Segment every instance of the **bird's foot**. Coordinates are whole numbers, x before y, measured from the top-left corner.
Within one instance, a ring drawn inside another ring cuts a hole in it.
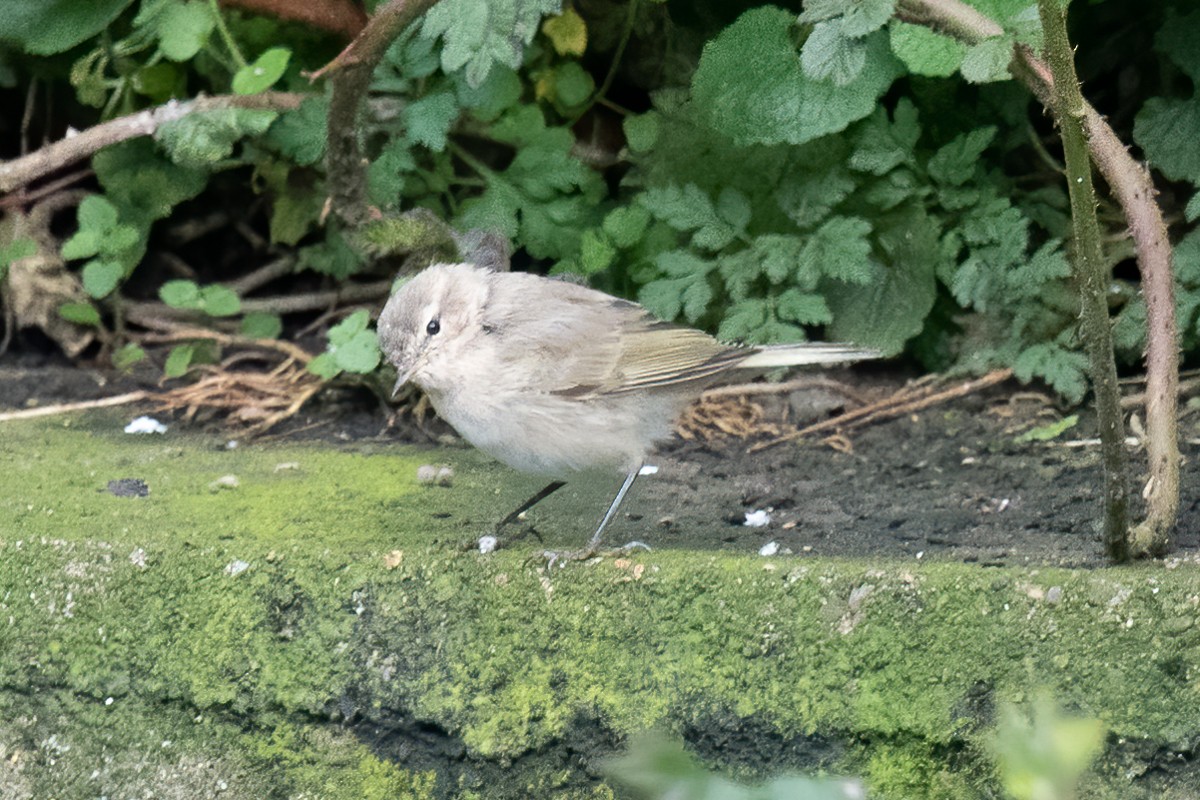
[[[560,551],[546,550],[541,552],[535,559],[545,561],[546,567],[564,567],[571,562],[580,562],[594,559],[598,560],[630,555],[634,550],[643,549],[648,552],[652,549],[641,541],[631,541],[619,547],[613,548],[601,548],[598,542],[591,542],[582,549],[573,551]]]

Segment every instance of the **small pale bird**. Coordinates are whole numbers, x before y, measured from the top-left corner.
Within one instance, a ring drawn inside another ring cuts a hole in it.
[[[495,272],[467,264],[435,264],[403,284],[388,301],[378,321],[378,337],[385,356],[398,371],[397,392],[410,380],[425,392],[438,414],[471,444],[517,470],[549,476],[555,480],[501,522],[497,530],[564,485],[565,477],[601,467],[626,473],[625,480],[587,545],[569,558],[586,558],[597,552],[604,529],[612,519],[655,443],[670,436],[673,422],[688,403],[730,372],[861,360],[880,356],[877,351],[848,345],[816,343],[754,347],[730,346],[696,330],[664,323],[636,304],[578,284],[517,272]]]

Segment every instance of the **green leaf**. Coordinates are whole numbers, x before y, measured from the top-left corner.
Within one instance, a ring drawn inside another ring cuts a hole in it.
[[[93,156],[92,165],[108,199],[118,208],[122,219],[139,227],[139,247],[143,246],[150,221],[168,216],[175,205],[200,193],[207,184],[207,171],[175,165],[158,153],[152,141],[144,137],[106,148]]]
[[[715,209],[718,216],[738,234],[743,234],[751,219],[752,213],[750,201],[741,191],[730,187],[724,187],[719,193]]]
[[[320,354],[312,359],[307,366],[308,371],[326,380],[330,380],[338,375],[341,371],[337,364],[333,354],[329,352],[325,352]]]
[[[618,248],[629,248],[639,241],[645,233],[651,218],[650,213],[641,205],[630,205],[616,208],[605,217],[602,227],[604,232]]]
[[[660,115],[654,112],[648,112],[644,114],[627,116],[624,120],[623,127],[629,149],[635,153],[643,153],[653,148],[659,136],[660,120]]]
[[[596,87],[593,77],[576,61],[569,61],[562,64],[555,69],[553,75],[553,82],[555,99],[563,109],[575,109],[584,105],[591,97]]]
[[[486,80],[494,63],[517,69],[521,64],[524,48],[538,31],[542,17],[561,11],[561,0],[443,0],[425,13],[420,35],[430,39],[441,37],[443,41],[441,60],[443,70],[449,74],[465,67],[465,76],[469,86],[478,87]]]
[[[494,64],[485,80],[479,87],[470,87],[464,79],[456,82],[459,103],[465,108],[470,109],[474,117],[485,122],[493,121],[520,100],[523,88],[520,77],[512,68]]]
[[[90,303],[67,302],[60,305],[58,309],[59,316],[68,321],[77,324],[96,327],[100,327],[102,323],[98,310]]]
[[[90,195],[81,202],[78,208],[77,218],[81,229],[87,229],[99,232],[106,232],[118,225],[118,210],[107,198],[97,195]]]
[[[937,295],[936,271],[943,257],[939,251],[939,228],[923,211],[913,208],[880,221],[876,233],[876,259],[870,266],[874,273],[869,282],[857,284],[838,282],[830,283],[825,295],[834,318],[827,331],[832,339],[875,347],[887,354],[899,353],[906,341],[920,333]]]
[[[1148,99],[1135,118],[1133,138],[1143,148],[1147,159],[1153,167],[1171,180],[1186,180],[1200,185],[1200,147],[1196,147],[1196,132],[1200,130],[1200,97],[1194,96],[1187,100],[1169,99],[1158,97]]]
[[[616,248],[608,237],[602,232],[593,230],[583,232],[580,242],[580,271],[585,275],[590,275],[607,269],[615,260],[617,253]]]
[[[826,275],[848,283],[865,284],[875,277],[875,271],[871,266],[871,244],[868,238],[872,230],[872,225],[862,218],[835,216],[826,221],[805,243],[798,257],[796,272],[799,276]]]
[[[1155,38],[1156,49],[1171,60],[1196,83],[1200,85],[1200,48],[1197,41],[1200,36],[1200,11],[1194,11],[1190,14],[1180,15],[1175,9],[1167,7],[1164,23]]]
[[[803,325],[825,324],[832,321],[832,314],[825,300],[821,295],[804,292],[794,288],[786,291],[776,300],[776,312],[780,318]]]
[[[459,115],[460,111],[455,94],[450,91],[443,91],[420,98],[408,104],[403,111],[402,116],[407,134],[410,139],[437,152],[444,150],[447,142],[447,135]]]
[[[291,57],[291,51],[284,47],[274,47],[263,52],[253,63],[243,66],[234,74],[231,85],[234,93],[244,95],[253,94],[267,90],[275,84],[285,73]]]
[[[755,298],[737,302],[729,309],[721,323],[718,332],[718,337],[723,341],[734,342],[753,341],[764,326],[768,317],[768,308],[765,300]]]
[[[213,317],[231,316],[240,312],[240,297],[233,290],[220,285],[214,284],[203,287],[200,293],[200,308],[206,313]]]
[[[880,108],[867,120],[857,126],[858,134],[848,164],[851,169],[876,175],[883,175],[902,164],[911,161],[921,130],[915,105],[907,98],[901,98],[897,103],[890,121],[885,108]]]
[[[564,56],[582,56],[586,50],[587,40],[587,25],[584,19],[572,8],[567,8],[559,15],[550,17],[542,24],[542,31],[549,40],[558,54]]]
[[[302,269],[308,269],[341,280],[357,272],[362,265],[362,258],[338,235],[329,235],[326,240],[302,249],[299,254],[298,266]]]
[[[145,359],[147,355],[144,349],[139,345],[135,343],[127,343],[115,351],[112,356],[112,363],[115,368],[119,370],[125,370]]]
[[[367,171],[368,189],[368,196],[372,203],[381,208],[394,208],[399,206],[407,177],[417,171],[418,167],[412,151],[412,143],[403,137],[397,137],[388,142],[381,153],[369,166]]]
[[[866,64],[867,55],[865,40],[845,33],[843,19],[839,18],[817,24],[803,45],[801,52],[801,65],[806,76],[815,80],[830,80],[838,87],[848,85],[860,75]]]
[[[349,315],[341,322],[329,329],[328,336],[330,343],[337,345],[346,344],[360,334],[368,329],[370,318],[369,313],[365,310],[359,310]]]
[[[175,163],[185,167],[205,167],[229,157],[232,153],[235,144],[244,137],[261,135],[267,131],[278,116],[277,112],[268,110],[229,108],[192,113],[159,126],[154,136]]]
[[[81,277],[84,290],[93,298],[100,299],[109,295],[125,277],[125,267],[117,261],[96,259],[88,262],[82,270]]]
[[[181,309],[199,309],[201,305],[201,295],[199,286],[192,280],[172,280],[164,283],[159,290],[159,298],[168,306]]]
[[[1018,443],[1025,443],[1035,441],[1049,441],[1054,439],[1077,424],[1079,420],[1078,414],[1073,414],[1057,421],[1033,428],[1016,437],[1014,441]]]
[[[305,99],[298,109],[280,114],[267,132],[266,141],[299,166],[309,166],[318,162],[324,155],[327,133],[328,97],[316,96]]]
[[[808,0],[800,17],[801,22],[821,22],[832,19],[838,19],[843,25],[847,36],[860,37],[872,32],[886,24],[894,12],[896,0],[827,0]]]
[[[277,314],[265,312],[250,312],[243,317],[241,324],[241,334],[246,337],[258,339],[274,339],[279,337],[283,329],[282,318]]]
[[[50,55],[65,52],[107,28],[133,0],[91,0],[85,3],[74,0],[36,0],[32,2],[5,3],[3,30],[0,34],[0,39],[13,42],[26,52],[35,55]]]
[[[339,370],[363,374],[373,371],[380,363],[381,355],[375,333],[368,328],[370,318],[367,311],[361,310],[352,314],[329,330],[329,345],[326,352],[332,356],[334,366]],[[310,371],[315,371],[310,363]]]
[[[164,377],[169,379],[181,377],[186,374],[196,353],[196,344],[189,343],[173,347],[165,362],[163,370]]]
[[[81,229],[64,242],[61,251],[61,255],[64,260],[73,260],[92,257],[98,253],[101,236],[101,232],[96,230]]]
[[[927,166],[930,177],[942,183],[956,186],[964,184],[975,174],[979,160],[983,152],[995,137],[997,129],[993,126],[987,126],[957,137],[949,143],[938,150],[930,159]]]
[[[1081,401],[1088,387],[1087,375],[1088,359],[1081,353],[1067,350],[1057,343],[1042,342],[1032,345],[1021,353],[1013,364],[1014,377],[1023,382],[1028,382],[1035,378],[1040,378],[1046,381],[1054,390],[1073,403]]]
[[[850,123],[871,113],[877,100],[900,73],[900,65],[890,53],[886,35],[879,31],[864,38],[865,66],[853,81],[841,87],[830,81],[816,81],[804,75],[791,36],[793,14],[770,6],[747,11],[706,45],[692,82],[692,99],[710,128],[730,136],[737,145],[789,143],[798,144],[845,129]]]
[[[964,78],[971,83],[983,83],[1007,80],[1012,77],[1008,68],[1014,53],[1012,36],[1004,35],[990,38],[969,47],[964,55],[960,69]]]
[[[170,60],[178,62],[191,60],[206,43],[215,26],[215,19],[207,3],[203,2],[172,2],[161,7],[161,11],[154,17],[154,25],[158,34],[160,51]]]
[[[894,20],[889,27],[891,49],[911,74],[932,77],[949,77],[959,70],[967,51],[967,46],[955,39],[936,32],[925,26]]]
[[[1192,196],[1186,206],[1184,213],[1186,221],[1191,222],[1195,222],[1200,216],[1200,191],[1196,191]]]

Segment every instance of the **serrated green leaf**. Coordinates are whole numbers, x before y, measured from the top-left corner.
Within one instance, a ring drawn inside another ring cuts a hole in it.
[[[125,276],[125,268],[121,263],[110,260],[95,259],[85,264],[81,274],[82,283],[85,291],[94,298],[101,299],[107,296],[118,286]]]
[[[798,276],[810,276],[825,275],[848,283],[861,284],[868,283],[875,275],[875,271],[871,266],[871,244],[869,238],[873,226],[865,220],[855,217],[835,216],[826,221],[805,242],[799,254],[795,269]]]
[[[372,161],[367,170],[368,196],[372,203],[381,208],[394,208],[400,205],[402,194],[407,178],[417,171],[417,163],[412,151],[412,143],[402,136],[391,140],[376,159]]]
[[[861,284],[837,282],[829,284],[825,296],[834,317],[827,330],[831,338],[874,347],[888,354],[899,353],[906,341],[920,333],[937,295],[936,273],[941,259],[938,226],[923,210],[912,208],[881,221],[875,233],[876,249],[881,261],[870,264],[873,274],[869,281]]]
[[[967,182],[975,173],[981,155],[994,138],[997,130],[994,126],[987,126],[959,136],[938,150],[930,159],[927,166],[930,177],[937,181],[954,186],[958,186]]]
[[[101,318],[97,309],[90,303],[67,302],[60,305],[58,309],[59,316],[68,321],[77,324],[96,327],[101,327]]]
[[[660,279],[651,281],[642,286],[638,293],[638,302],[652,314],[659,319],[667,321],[678,319],[682,305],[682,291],[686,283],[686,279],[674,279]]]
[[[1200,97],[1194,96],[1187,100],[1170,99],[1158,97],[1150,98],[1138,113],[1135,119],[1133,134],[1134,139],[1142,148],[1151,165],[1170,180],[1186,180],[1200,185],[1200,147],[1196,147],[1196,132],[1200,130]]]
[[[837,18],[817,24],[802,46],[801,53],[801,63],[805,75],[814,80],[821,81],[828,80],[837,86],[846,86],[855,80],[861,73],[866,64],[867,55],[866,42],[862,39],[846,33],[842,18]]]
[[[776,302],[776,313],[782,319],[804,325],[826,324],[832,320],[832,314],[825,300],[821,295],[804,292],[794,288],[786,291],[780,295]]]
[[[725,187],[719,193],[715,208],[717,215],[725,222],[739,235],[744,232],[751,219],[752,211],[750,202],[744,193],[730,187]]]
[[[326,240],[302,249],[299,254],[298,266],[302,269],[309,269],[341,280],[357,272],[362,265],[362,257],[348,245],[340,235],[330,235]]]
[[[661,272],[673,277],[678,277],[692,278],[706,274],[716,267],[714,263],[703,259],[685,250],[676,250],[660,254],[655,263]]]
[[[755,298],[744,300],[736,303],[728,310],[718,329],[718,336],[722,341],[735,342],[752,341],[765,324],[768,316],[768,308],[765,300]]]
[[[329,101],[325,96],[314,96],[304,100],[298,109],[280,114],[267,133],[266,140],[281,153],[300,166],[307,166],[317,163],[324,155],[327,136],[327,120]]]
[[[240,329],[242,335],[250,338],[261,339],[274,339],[279,337],[283,329],[282,318],[277,314],[265,312],[249,312],[242,318]]]
[[[847,164],[851,169],[876,175],[883,175],[901,164],[911,161],[915,147],[920,135],[917,107],[907,98],[900,98],[890,120],[885,109],[879,107],[868,121],[858,124],[854,150]]]
[[[36,55],[50,55],[65,52],[102,31],[130,4],[133,0],[99,0],[83,3],[72,0],[40,0],[36,2],[6,3],[3,38],[13,42],[26,52]]]
[[[203,287],[200,291],[200,309],[210,316],[219,317],[236,315],[240,310],[240,298],[237,293],[227,287],[215,284]]]
[[[538,30],[543,16],[561,11],[561,0],[443,0],[425,13],[420,35],[430,39],[441,37],[443,41],[441,56],[443,70],[448,73],[465,68],[466,81],[472,86],[480,86],[487,78],[493,65],[498,63],[514,69],[520,66],[524,50]]]
[[[125,370],[145,359],[147,354],[143,348],[135,343],[127,343],[115,351],[112,356],[112,363],[115,368],[119,370]]]
[[[201,304],[201,295],[199,286],[192,280],[172,280],[164,283],[159,290],[159,298],[167,305],[175,308],[186,309],[199,309]]]
[[[520,78],[514,69],[501,65],[493,65],[485,81],[478,87],[470,87],[464,79],[456,80],[456,86],[459,102],[463,107],[471,110],[474,117],[485,122],[494,120],[520,100],[523,88]]]
[[[646,230],[651,218],[650,214],[642,205],[631,205],[616,208],[605,217],[602,227],[604,232],[618,248],[630,248],[641,239]]]
[[[1053,389],[1071,402],[1080,402],[1087,390],[1088,384],[1086,374],[1088,363],[1086,356],[1077,352],[1066,350],[1056,343],[1043,343],[1033,345],[1022,352],[1013,364],[1013,375],[1023,382],[1028,382],[1036,378],[1044,379]]]
[[[889,25],[889,34],[892,51],[904,64],[910,73],[930,77],[949,77],[959,70],[967,51],[967,46],[957,40],[934,31],[925,26],[894,20]]]
[[[138,226],[140,239],[139,248],[143,247],[150,222],[167,216],[175,205],[200,193],[207,184],[207,171],[173,164],[162,156],[149,138],[143,137],[106,148],[93,157],[92,166],[108,198],[117,206],[124,221]],[[140,252],[130,256],[135,261],[140,259]]]
[[[844,23],[846,35],[860,37],[879,29],[888,21],[894,12],[896,0],[808,0],[800,17],[800,22],[818,23],[826,20],[837,19]]]
[[[983,83],[1007,80],[1012,77],[1008,67],[1014,55],[1013,40],[1010,36],[1004,35],[987,39],[967,48],[960,67],[963,77],[970,83]]]
[[[161,61],[155,64],[148,64],[138,69],[132,76],[131,84],[134,91],[158,103],[163,103],[173,97],[183,97],[186,93],[186,71],[179,65],[166,61]]]
[[[865,65],[856,79],[844,86],[808,78],[800,65],[791,36],[794,15],[779,8],[765,7],[747,11],[706,45],[692,83],[692,100],[710,128],[723,133],[739,145],[788,143],[798,144],[845,129],[851,122],[869,115],[878,99],[900,73],[900,65],[890,53],[886,35],[880,31],[865,37]]]
[[[263,52],[255,61],[240,68],[233,76],[231,86],[235,94],[246,95],[265,91],[275,84],[286,72],[291,56],[291,50],[283,47],[274,47]]]
[[[682,186],[674,185],[650,188],[638,197],[638,202],[657,218],[663,220],[677,230],[686,232],[695,230],[707,224],[719,221],[708,194],[694,184],[690,183]]]
[[[1171,60],[1196,83],[1200,86],[1200,48],[1197,43],[1200,38],[1200,11],[1193,11],[1189,14],[1181,15],[1175,9],[1168,7],[1163,25],[1155,37],[1156,49]]]
[[[190,343],[176,346],[170,351],[164,365],[163,372],[164,377],[169,379],[181,377],[186,374],[192,363],[196,352],[196,345]]]
[[[1196,191],[1192,196],[1185,208],[1184,215],[1187,222],[1195,222],[1200,216],[1200,191]]]
[[[161,145],[174,162],[182,166],[196,168],[205,167],[229,157],[232,153],[235,144],[244,137],[261,135],[267,131],[278,116],[277,112],[268,110],[228,108],[192,113],[159,126],[154,135],[155,140]]]
[[[164,5],[154,19],[154,25],[158,34],[160,51],[170,60],[179,62],[191,60],[206,43],[215,26],[215,19],[207,3],[199,2],[175,2]]]
[[[602,232],[593,230],[583,232],[580,243],[580,256],[579,263],[581,274],[590,275],[605,270],[612,264],[616,257],[617,251],[610,239]]]
[[[437,152],[445,149],[448,133],[459,116],[460,110],[454,92],[444,91],[422,97],[408,104],[404,110],[402,116],[407,134],[410,139]]]

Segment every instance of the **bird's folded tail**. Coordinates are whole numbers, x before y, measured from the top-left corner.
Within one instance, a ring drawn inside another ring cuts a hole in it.
[[[738,368],[765,369],[780,367],[849,362],[878,358],[883,355],[880,351],[848,344],[834,343],[802,343],[798,344],[762,346],[749,355],[738,364]]]

